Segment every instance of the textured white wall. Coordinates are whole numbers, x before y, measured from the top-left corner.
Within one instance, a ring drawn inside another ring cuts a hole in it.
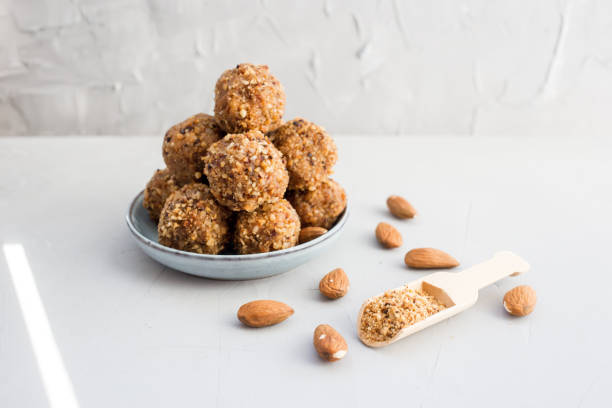
[[[321,124],[334,133],[451,134],[578,136],[586,133],[604,135],[612,131],[612,0],[490,0],[340,1],[236,0],[223,1],[175,0],[0,0],[0,134],[126,134],[161,133],[170,125],[197,111],[211,112],[215,78],[225,69],[243,61],[266,63],[287,88],[287,118],[299,115]]]

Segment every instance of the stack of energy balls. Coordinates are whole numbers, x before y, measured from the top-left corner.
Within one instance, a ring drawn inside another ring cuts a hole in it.
[[[199,113],[171,127],[165,135],[162,148],[166,168],[155,172],[145,189],[144,204],[152,219],[158,223],[159,243],[180,250],[209,254],[234,251],[240,254],[268,252],[288,248],[297,245],[301,228],[312,227],[331,228],[346,206],[345,190],[329,177],[337,160],[337,151],[334,141],[323,128],[300,118],[282,124],[286,96],[282,86],[265,65],[241,64],[224,72],[215,84],[215,116]]]

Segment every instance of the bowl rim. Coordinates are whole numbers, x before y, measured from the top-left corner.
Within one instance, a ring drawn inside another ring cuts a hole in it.
[[[348,199],[344,210],[340,215],[332,228],[326,233],[319,237],[305,243],[281,250],[263,253],[251,254],[234,254],[224,255],[202,254],[184,251],[164,246],[144,236],[136,227],[132,219],[136,206],[139,205],[140,197],[144,195],[144,190],[141,190],[133,199],[129,206],[128,211],[125,217],[128,228],[134,237],[143,244],[156,250],[170,254],[183,257],[208,261],[250,261],[278,257],[289,254],[303,251],[319,244],[331,238],[341,230],[345,225],[349,215]]]

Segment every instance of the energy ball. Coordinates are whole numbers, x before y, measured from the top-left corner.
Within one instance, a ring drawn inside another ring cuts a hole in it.
[[[287,187],[289,178],[282,154],[260,131],[250,131],[242,134],[230,134],[212,145],[204,158],[204,172],[208,179],[212,193],[219,203],[235,211],[253,211],[262,204],[275,202],[282,199]]]
[[[151,218],[156,222],[158,221],[162,209],[166,200],[172,193],[180,188],[180,184],[176,180],[167,168],[156,171],[145,187],[143,205],[148,211]]]
[[[337,149],[333,140],[323,128],[301,118],[297,118],[284,124],[268,135],[270,139],[286,158],[290,179],[288,188],[292,190],[313,190],[332,173],[332,169],[337,160]]]
[[[265,133],[274,129],[281,125],[282,116],[284,112],[285,98],[284,89],[278,80],[270,74],[268,66],[244,63],[224,72],[218,80],[215,89],[215,117],[220,127],[229,133],[240,133],[252,130],[259,130]]]
[[[214,117],[201,113],[199,113],[173,126],[167,131],[163,142],[162,151],[164,160],[168,168],[180,183],[185,184],[195,181],[199,181],[202,177],[203,164],[201,159],[205,154],[210,145],[222,138],[224,134],[216,123]]]
[[[274,203],[264,204],[256,210],[252,212],[242,212],[238,215],[235,229],[234,244],[236,250],[241,254],[247,254],[267,252],[293,247],[297,244],[300,230],[300,221],[297,213],[287,200],[283,199]]]
[[[344,190],[336,181],[329,179],[325,179],[315,190],[297,191],[289,191],[287,198],[300,216],[302,227],[321,227],[327,229],[331,228],[340,214],[342,213],[346,206],[346,195]]]
[[[231,238],[229,220],[231,212],[216,203],[208,186],[200,183],[193,183],[184,186],[169,196],[161,212],[158,227],[159,243],[166,246],[181,250],[203,254],[216,254],[223,250],[229,242]]]

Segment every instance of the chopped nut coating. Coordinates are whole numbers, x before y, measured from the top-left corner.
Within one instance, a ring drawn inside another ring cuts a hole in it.
[[[217,125],[213,117],[202,113],[199,113],[173,126],[166,132],[162,147],[162,154],[167,167],[177,180],[182,184],[186,184],[195,181],[201,181],[203,173],[203,165],[202,158],[210,146],[224,135],[222,131]]]
[[[283,199],[277,202],[265,204],[252,212],[243,212],[239,213],[236,225],[234,239],[234,245],[238,253],[245,254],[268,252],[292,247],[297,244],[300,230],[300,223],[298,215],[287,200]]]
[[[329,230],[334,224],[339,216],[344,210],[346,206],[346,194],[343,188],[336,182],[330,179],[325,179],[315,190],[309,191],[289,191],[287,197],[299,215],[303,227],[321,227]]]
[[[251,130],[259,130],[265,133],[275,129],[281,125],[285,102],[285,95],[283,87],[277,79],[270,74],[268,66],[244,63],[224,72],[217,81],[215,89],[215,118],[220,127],[229,133],[239,133]]]
[[[231,212],[216,203],[208,187],[203,184],[193,183],[187,185],[171,194],[166,201],[161,213],[158,227],[159,243],[166,246],[181,250],[205,254],[217,254],[225,248],[230,239],[230,229],[228,221]]]
[[[286,190],[289,178],[282,155],[267,138],[260,131],[252,131],[241,134],[230,134],[212,145],[204,158],[204,172],[208,179],[212,193],[219,203],[234,211],[253,211],[262,204],[276,202],[282,198]]]
[[[301,118],[297,118],[284,124],[267,136],[283,154],[287,161],[287,167],[290,178],[288,188],[294,190],[313,190],[333,172],[333,167],[337,160],[337,149],[333,140],[323,128]]]
[[[148,211],[151,218],[156,222],[158,222],[161,211],[167,198],[175,191],[179,189],[180,185],[167,168],[162,170],[157,170],[147,184],[144,193],[143,205]]]

